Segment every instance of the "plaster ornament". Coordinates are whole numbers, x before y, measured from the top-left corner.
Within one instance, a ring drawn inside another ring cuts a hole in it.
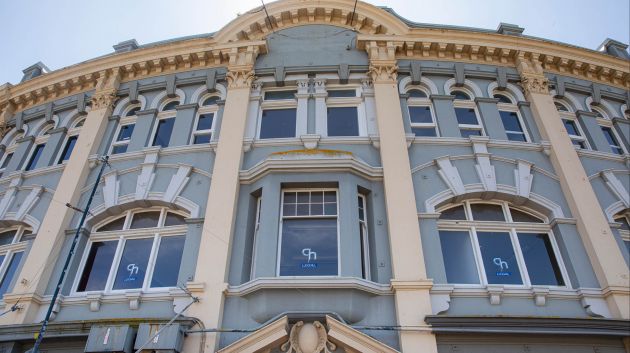
[[[288,353],[330,353],[336,349],[336,345],[328,340],[327,333],[324,325],[317,321],[305,324],[303,321],[300,321],[291,328],[289,340],[281,346],[281,351]]]

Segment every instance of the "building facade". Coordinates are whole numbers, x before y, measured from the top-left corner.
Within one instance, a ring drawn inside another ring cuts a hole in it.
[[[391,10],[349,0],[281,0],[241,15],[218,32],[143,45],[132,40],[116,44],[114,53],[51,72],[41,62],[26,69],[22,83],[0,85],[0,147],[0,347],[2,352],[25,352],[32,347],[78,232],[79,236],[41,350],[51,352],[355,352],[630,352],[630,223],[630,57],[626,45],[609,39],[596,51],[523,35],[523,27],[502,23],[496,31],[414,23]],[[82,213],[94,188],[96,192],[83,227],[78,230]],[[101,156],[110,157],[100,179]]]

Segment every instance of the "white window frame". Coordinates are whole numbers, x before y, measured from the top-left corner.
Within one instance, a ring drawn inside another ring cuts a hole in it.
[[[560,100],[554,98],[554,104],[560,104],[568,110],[566,111],[561,111],[557,110],[562,120],[569,120],[574,122],[580,135],[574,135],[567,133],[572,141],[578,141],[583,143],[585,147],[583,148],[577,145],[573,144],[575,149],[578,150],[582,149],[587,150],[591,150],[590,144],[575,114],[575,112],[571,105]],[[562,121],[563,129],[564,127],[564,121]]]
[[[13,257],[17,253],[23,252],[21,261],[25,260],[24,253],[28,245],[28,241],[22,240],[24,233],[28,232],[32,232],[31,228],[27,226],[23,225],[18,225],[1,229],[2,233],[15,230],[17,231],[12,240],[11,243],[4,245],[0,246],[0,255],[4,256],[3,262],[0,262],[0,281],[3,280],[6,273],[7,268]],[[0,297],[0,303],[4,300]],[[20,273],[16,273],[17,276]]]
[[[32,145],[29,152],[24,164],[22,165],[21,169],[26,172],[32,171],[37,169],[37,165],[33,165],[33,169],[27,171],[26,169],[30,162],[38,146],[43,144],[45,150],[45,144],[47,143],[50,136],[48,133],[51,130],[55,128],[54,123],[47,123],[39,132]],[[43,154],[43,149],[42,151]]]
[[[326,97],[326,114],[329,108],[356,108],[357,112],[358,136],[329,136],[328,131],[328,116],[326,115],[325,121],[322,121],[323,126],[322,130],[325,134],[325,137],[341,139],[345,138],[362,137],[367,136],[367,121],[365,105],[361,86],[352,84],[344,85],[335,85],[331,84],[326,86],[326,92],[334,91],[353,90],[355,91],[355,97]]]
[[[180,98],[173,98],[163,101],[160,105],[159,111],[155,120],[153,124],[152,131],[150,135],[151,136],[146,147],[153,147],[154,141],[156,137],[157,132],[160,121],[171,118],[175,119],[177,114],[177,110],[175,109],[164,111],[163,112],[163,108],[168,104],[175,101],[179,102],[181,104]],[[162,148],[167,148],[171,146],[159,146]],[[174,126],[171,132],[171,138],[174,131]],[[170,145],[170,139],[169,142]]]
[[[256,263],[257,244],[259,233],[260,226],[261,222],[262,200],[262,196],[258,196],[256,200],[256,204],[255,225],[253,238],[252,245],[252,252],[250,270],[250,280],[254,279]]]
[[[412,90],[418,90],[423,92],[427,96],[426,98],[410,97],[407,98],[407,107],[409,118],[410,126],[412,130],[411,132],[413,133],[413,128],[434,128],[436,135],[436,137],[440,137],[440,132],[437,125],[434,107],[430,99],[430,95],[428,91],[422,87],[418,86],[407,86],[405,90],[405,94]],[[411,107],[429,107],[432,120],[432,123],[414,123],[411,119]],[[416,136],[416,138],[424,138],[427,136]]]
[[[458,126],[461,134],[461,130],[478,130],[481,132],[481,136],[487,136],[477,105],[474,101],[475,97],[474,93],[468,89],[464,87],[456,87],[451,90],[450,95],[454,91],[460,91],[466,93],[470,98],[469,100],[453,99],[453,105],[454,109],[461,108],[469,109],[473,108],[478,123],[477,125],[469,124],[459,124],[458,120]],[[457,121],[457,116],[455,111],[455,117]]]
[[[502,201],[467,200],[457,204],[450,204],[440,208],[438,212],[463,205],[467,220],[438,220],[438,231],[466,231],[470,238],[480,284],[469,284],[447,283],[456,287],[483,288],[490,286],[497,286],[505,288],[533,288],[531,282],[518,237],[518,233],[546,234],[549,239],[565,286],[547,285],[534,285],[538,287],[542,286],[553,289],[571,289],[572,287],[564,261],[547,217],[530,210],[526,210],[511,205],[507,202]],[[509,234],[514,254],[519,267],[522,284],[489,284],[487,278],[477,232],[501,232]],[[506,222],[494,221],[474,221],[472,217],[471,203],[500,205]],[[529,214],[544,221],[544,223],[513,222],[511,215],[510,208]]]
[[[596,116],[596,120],[601,129],[605,127],[610,129],[614,138],[618,144],[616,145],[608,144],[612,150],[607,152],[616,155],[620,155],[614,152],[613,153],[613,148],[618,148],[624,153],[620,154],[628,154],[628,151],[624,145],[624,144],[619,141],[622,141],[615,128],[612,121],[606,111],[598,107],[594,107],[593,105],[590,105],[590,111],[597,114],[598,112],[601,116]]]
[[[336,278],[341,276],[341,253],[340,230],[340,224],[339,205],[340,201],[339,196],[339,188],[285,188],[281,190],[281,196],[280,219],[278,240],[277,253],[276,277],[283,278]],[[284,202],[284,194],[288,192],[325,192],[328,191],[334,191],[336,194],[336,202],[337,208],[335,218],[336,218],[337,236],[337,275],[313,276],[280,276],[282,238],[283,230],[283,223],[285,218],[290,219],[302,219],[306,218],[323,219],[330,219],[334,217],[330,215],[312,216],[283,216]]]
[[[168,289],[173,287],[150,287],[153,276],[161,239],[165,237],[174,236],[186,236],[187,232],[187,225],[181,225],[165,227],[164,224],[167,212],[177,214],[184,217],[189,217],[182,212],[164,207],[153,207],[151,208],[139,208],[126,211],[123,216],[117,215],[98,223],[92,227],[92,231],[89,239],[84,251],[74,279],[71,291],[71,296],[82,296],[91,291],[77,291],[92,246],[95,242],[116,241],[116,249],[110,266],[106,283],[104,289],[90,292],[100,292],[106,294],[114,294],[140,290],[144,293],[159,292],[168,292]],[[153,237],[153,241],[148,261],[146,274],[141,288],[127,289],[113,289],[113,286],[123,252],[125,248],[126,241],[137,239],[148,239]],[[134,214],[159,211],[160,215],[157,227],[149,228],[129,229]],[[124,216],[125,219],[122,230],[104,231],[96,231],[101,227]]]
[[[297,97],[290,99],[265,100],[265,93],[269,92],[286,91],[297,91],[297,87],[289,86],[291,87],[272,88],[264,89],[261,93],[261,97],[262,101],[258,110],[256,133],[256,138],[259,140],[272,140],[296,138],[298,133],[298,101]],[[260,134],[261,132],[263,112],[266,110],[280,110],[283,109],[295,109],[295,129],[293,137],[275,138],[261,138]]]
[[[79,136],[83,124],[80,126],[76,126],[80,123],[85,123],[86,118],[82,117],[75,120],[69,128],[65,138],[62,145],[55,158],[55,164],[66,164],[68,161],[59,161],[63,155],[65,149],[71,137]],[[75,145],[76,148],[76,142]]]
[[[190,145],[194,145],[194,143],[196,136],[205,135],[210,135],[210,143],[216,139],[215,134],[214,134],[219,106],[215,104],[208,106],[202,106],[201,104],[206,100],[213,97],[222,98],[217,94],[205,94],[199,101],[200,106],[197,110],[189,143]],[[213,114],[212,123],[210,129],[200,130],[196,130],[199,122],[200,116],[205,114]]]
[[[362,262],[362,266],[365,272],[364,279],[370,281],[371,279],[370,256],[369,239],[368,216],[367,199],[364,194],[358,194],[358,199],[361,200],[363,211],[363,218],[362,220],[359,214],[359,226],[363,233],[363,237],[361,240],[360,238],[363,255],[361,260]]]
[[[630,230],[625,230],[620,228],[618,231],[623,242],[626,242],[630,243]],[[625,218],[629,225],[630,223],[630,213],[626,211],[625,213],[621,213],[614,216],[613,217],[614,222],[621,223],[621,222],[617,221],[622,218]]]
[[[509,130],[505,130],[506,134],[510,133],[515,134],[524,134],[525,139],[526,140],[522,142],[531,142],[531,138],[529,134],[525,124],[522,116],[518,108],[515,104],[497,103],[497,108],[499,112],[503,111],[512,113],[516,113],[518,120],[522,130],[522,132],[515,131]],[[509,141],[516,142],[521,142],[519,141],[513,141],[508,139]],[[506,97],[510,97],[504,94]],[[497,94],[502,94],[501,92]]]
[[[114,148],[118,146],[122,146],[126,145],[128,146],[131,140],[131,137],[127,140],[118,141],[118,137],[123,126],[131,125],[136,125],[136,117],[137,116],[133,115],[119,119],[118,125],[113,136],[113,140],[108,151],[108,155],[112,155]],[[118,154],[123,154],[128,152],[120,153]]]
[[[24,135],[23,133],[17,133],[11,140],[7,147],[6,148],[1,159],[0,160],[0,167],[4,164],[6,159],[9,154],[13,154],[12,159],[18,147],[17,139],[18,141],[21,137],[22,139]],[[6,169],[6,167],[0,169],[0,178],[3,176]]]

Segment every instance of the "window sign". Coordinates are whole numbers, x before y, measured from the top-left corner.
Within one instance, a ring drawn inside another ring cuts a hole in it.
[[[523,284],[521,277],[518,264],[510,238],[510,234],[506,232],[477,232],[478,239],[481,251],[482,258],[488,283],[491,284]]]
[[[153,242],[153,238],[147,238],[143,239],[133,239],[125,241],[125,247],[122,254],[114,282],[113,289],[125,289],[142,288],[145,276]]]

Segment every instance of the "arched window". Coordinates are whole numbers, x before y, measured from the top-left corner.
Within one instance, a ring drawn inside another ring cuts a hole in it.
[[[7,145],[4,153],[0,161],[0,177],[3,175],[7,167],[11,161],[14,154],[18,146],[17,141],[25,135],[19,132],[16,132],[14,137],[10,141]]]
[[[180,212],[165,208],[152,208],[128,211],[123,215],[111,218],[96,225],[91,233],[89,242],[82,260],[81,269],[76,278],[73,288],[74,292],[98,291],[113,292],[131,289],[140,289],[144,291],[159,290],[177,286],[180,281],[178,277],[184,246],[186,229],[184,216]]]
[[[555,105],[558,112],[570,112],[569,108],[564,104],[559,102],[554,102]]]
[[[453,90],[452,92],[451,90],[451,95],[453,95],[455,100],[471,100],[471,96],[467,93],[460,90]]]
[[[408,87],[405,93],[408,95],[407,102],[407,106],[409,114],[411,129],[415,136],[422,137],[434,137],[438,136],[437,126],[432,104],[425,89],[417,86]]]
[[[40,130],[35,140],[34,145],[31,149],[29,157],[27,158],[27,162],[23,167],[25,171],[29,171],[33,170],[38,167],[38,163],[42,155],[49,137],[49,132],[55,127],[54,123],[46,123]],[[44,162],[47,164],[48,162]]]
[[[76,144],[81,129],[85,122],[85,118],[80,118],[71,124],[64,142],[63,146],[64,146],[57,158],[57,163],[61,164],[67,161],[70,157]]]
[[[630,251],[630,211],[628,209],[614,216],[614,221],[621,224],[621,227],[619,228],[619,232],[624,244],[629,253]]]
[[[529,142],[530,138],[517,105],[516,106],[515,101],[508,92],[495,93],[492,94],[494,98],[499,100],[497,106],[503,126],[507,136],[508,140],[519,142]]]
[[[495,93],[492,97],[499,100],[499,103],[508,104],[513,104],[513,101],[509,97],[504,94],[497,94]]]
[[[626,151],[624,146],[618,141],[621,141],[619,137],[613,126],[613,123],[607,110],[600,106],[599,106],[592,103],[588,104],[590,111],[596,114],[598,123],[604,136],[609,144],[611,152],[615,154],[623,155]],[[587,99],[587,103],[593,99],[589,97],[589,99]]]
[[[218,111],[218,102],[221,98],[218,96],[209,94],[204,96],[200,99],[201,105],[197,112],[190,143],[193,144],[203,144],[211,142],[212,140],[216,122],[216,115]]]
[[[565,101],[559,99],[555,99],[554,103],[559,113],[565,128],[573,144],[576,148],[585,149],[589,149],[589,145],[582,128],[577,118],[571,105]]]
[[[455,113],[458,123],[461,137],[467,138],[470,136],[484,136],[485,134],[476,105],[472,99],[474,97],[473,93],[465,88],[458,88],[450,91],[450,94],[454,96],[454,105]]]
[[[19,225],[8,228],[0,229],[0,301],[3,295],[11,290],[13,279],[15,278],[28,242],[35,237],[29,227],[22,225]]]
[[[444,206],[440,211],[441,215],[438,222],[440,240],[448,283],[459,285],[482,285],[555,286],[562,287],[567,286],[566,274],[550,226],[545,217],[532,211],[515,207],[505,202],[492,202],[466,201],[460,204]]]
[[[177,98],[163,102],[159,113],[158,114],[158,119],[153,132],[153,137],[151,145],[154,146],[168,147],[170,143],[170,139],[174,128],[176,112],[175,107],[181,104]]]

